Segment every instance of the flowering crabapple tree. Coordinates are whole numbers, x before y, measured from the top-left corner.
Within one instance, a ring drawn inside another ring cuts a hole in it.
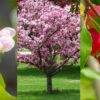
[[[79,35],[80,29],[80,19],[79,14],[71,13],[70,11],[71,5],[67,5],[63,8],[57,5],[55,5],[53,1],[45,0],[18,0],[18,23],[17,27],[18,33],[18,46],[19,50],[23,50],[25,48],[29,50],[30,52],[30,54],[26,55],[21,55],[21,53],[18,53],[18,61],[19,61],[31,64],[35,66],[39,69],[44,72],[47,77],[47,90],[50,94],[52,91],[52,77],[58,72],[63,69],[65,64],[73,64],[77,63],[79,56],[79,41],[80,33]]]

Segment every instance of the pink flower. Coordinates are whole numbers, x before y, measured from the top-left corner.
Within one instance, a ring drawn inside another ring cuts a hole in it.
[[[0,41],[0,53],[2,51],[3,45]]]
[[[1,31],[0,29],[0,37],[3,36],[9,36],[14,37],[16,33],[16,32],[13,28],[7,27],[5,29],[4,27]]]
[[[7,27],[5,29],[4,27],[1,31],[0,29],[0,52],[8,52],[9,51],[14,47],[15,43],[13,39],[14,35],[15,37],[16,32],[13,28]]]
[[[15,44],[14,40],[10,37],[9,37],[4,36],[0,37],[0,51],[3,52],[7,52],[11,50],[14,46]]]

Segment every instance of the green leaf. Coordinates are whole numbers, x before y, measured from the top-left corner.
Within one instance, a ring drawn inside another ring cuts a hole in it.
[[[84,68],[81,70],[81,74],[88,78],[93,80],[98,79],[100,79],[100,74],[96,73],[96,72],[89,68]]]
[[[100,18],[96,17],[98,18],[93,18],[90,16],[89,16],[91,20],[95,25],[96,26],[96,30],[97,30],[99,34],[100,31]]]
[[[80,53],[81,57],[80,61],[82,69],[85,65],[87,60],[87,59],[91,52],[92,48],[92,40],[91,36],[89,32],[86,28],[87,27],[83,27],[81,31],[80,45]]]
[[[8,93],[5,89],[6,86],[3,78],[1,74],[0,75],[0,100],[16,100],[16,97],[13,96]]]
[[[96,24],[98,33],[100,33],[100,18],[94,18],[94,23]]]
[[[16,97],[15,97],[11,95],[0,85],[0,100],[17,100]]]
[[[93,3],[99,5],[100,5],[100,0],[91,0],[92,2]]]
[[[0,75],[0,87],[1,85],[4,89],[6,87],[5,84],[4,80],[1,74]]]

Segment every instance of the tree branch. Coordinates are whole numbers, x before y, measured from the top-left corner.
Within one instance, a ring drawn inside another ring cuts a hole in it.
[[[76,53],[79,52],[79,50],[75,51],[70,57],[64,60],[62,63],[56,68],[56,71],[52,75],[54,75],[62,69],[62,66],[64,66],[68,62],[69,59],[76,54]],[[63,68],[64,68],[64,67]]]
[[[38,48],[39,49],[46,43],[48,39],[58,31],[59,31],[60,28],[57,28],[57,30],[50,34],[50,33],[47,35],[41,43],[39,43]]]
[[[99,13],[95,8],[90,0],[86,0],[86,1],[91,8],[100,19],[100,14]]]

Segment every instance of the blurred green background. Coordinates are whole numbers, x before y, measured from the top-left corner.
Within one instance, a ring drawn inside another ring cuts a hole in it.
[[[0,0],[0,28],[2,28],[6,26],[9,26],[16,27],[17,19],[17,10],[16,12],[17,1],[15,0]],[[15,19],[16,19],[16,20],[15,21]]]

